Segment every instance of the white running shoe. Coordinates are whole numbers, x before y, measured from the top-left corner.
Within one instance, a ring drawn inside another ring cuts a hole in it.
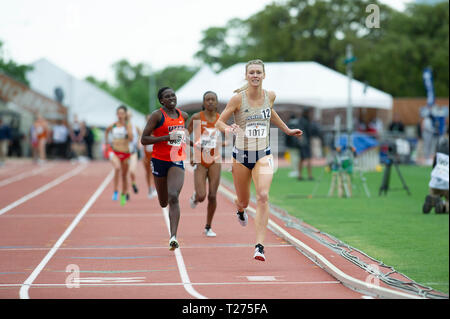
[[[157,192],[155,188],[151,188],[153,189],[149,190],[148,194],[148,198],[151,199],[157,196]]]
[[[211,228],[207,229],[205,229],[205,235],[208,237],[216,237],[216,233],[213,232]]]
[[[259,244],[255,246],[255,247],[254,259],[261,261],[265,261],[264,251],[264,247],[261,245]]]
[[[174,250],[177,248],[179,248],[179,244],[178,241],[177,241],[175,236],[172,236],[169,241],[169,250],[173,251]]]
[[[245,210],[244,210],[243,214],[238,213],[240,212],[235,213],[237,214],[237,218],[240,224],[245,227],[247,225],[248,221],[248,216]]]
[[[197,202],[196,204],[195,199],[196,193],[194,192],[192,196],[190,198],[190,207],[193,209],[195,209],[197,205]]]

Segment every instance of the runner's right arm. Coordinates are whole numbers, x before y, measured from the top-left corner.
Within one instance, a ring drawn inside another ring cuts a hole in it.
[[[231,132],[234,134],[240,129],[238,125],[234,123],[230,126],[226,124],[226,123],[230,117],[234,112],[240,108],[241,104],[241,95],[239,94],[235,94],[230,100],[221,114],[215,125],[215,127],[221,131],[223,133]]]
[[[105,138],[104,143],[105,145],[109,145],[110,144],[108,138],[109,133],[111,130],[112,129],[112,125],[111,125],[107,127],[105,131]]]
[[[153,131],[161,120],[162,116],[162,114],[160,110],[155,110],[151,115],[142,133],[141,140],[142,145],[146,145],[153,144],[164,141],[169,141],[170,139],[170,135],[168,135],[157,137],[151,135]]]

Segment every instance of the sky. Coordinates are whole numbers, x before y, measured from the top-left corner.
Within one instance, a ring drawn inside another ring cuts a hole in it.
[[[111,81],[113,77],[112,63],[124,58],[133,64],[141,62],[150,64],[155,71],[170,65],[184,65],[197,66],[201,63],[193,57],[200,48],[199,42],[202,38],[202,31],[212,26],[224,26],[232,18],[244,19],[261,10],[275,0],[125,0],[0,0],[0,41],[4,42],[3,51],[7,58],[11,58],[18,63],[29,64],[41,58],[45,58],[81,80],[90,74],[99,79]],[[381,0],[397,10],[404,10],[404,5],[412,0]]]

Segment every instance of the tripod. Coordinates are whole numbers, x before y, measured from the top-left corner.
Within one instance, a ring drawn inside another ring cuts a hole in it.
[[[332,196],[337,186],[338,193],[338,197],[343,197],[343,192],[347,198],[352,197],[352,176],[359,177],[361,185],[364,190],[367,197],[370,197],[370,192],[367,186],[365,177],[363,175],[362,169],[358,159],[357,161],[354,151],[347,148],[343,150],[345,151],[337,150],[335,154],[332,165],[332,178],[329,191],[328,193],[328,197]],[[359,176],[353,173],[359,170]]]
[[[407,185],[401,173],[398,165],[394,158],[390,155],[389,154],[385,165],[385,169],[383,177],[382,183],[379,190],[379,195],[380,197],[383,191],[386,196],[389,189],[390,175],[390,174],[392,166],[393,164],[401,181],[404,189],[405,189],[408,195],[412,195],[411,194]]]

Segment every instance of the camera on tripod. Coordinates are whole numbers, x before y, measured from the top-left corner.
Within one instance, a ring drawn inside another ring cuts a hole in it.
[[[409,189],[401,173],[399,168],[398,163],[404,163],[409,162],[410,158],[410,146],[408,141],[404,139],[398,138],[393,141],[388,141],[384,146],[385,154],[384,160],[382,160],[385,164],[385,169],[381,185],[379,191],[380,196],[383,192],[386,196],[389,189],[390,175],[392,165],[393,164],[406,192],[410,195]]]
[[[381,145],[381,152],[380,156],[383,163],[387,164],[388,161],[394,161],[398,163],[410,163],[411,149],[409,142],[404,139],[398,138],[396,139],[387,141]]]

